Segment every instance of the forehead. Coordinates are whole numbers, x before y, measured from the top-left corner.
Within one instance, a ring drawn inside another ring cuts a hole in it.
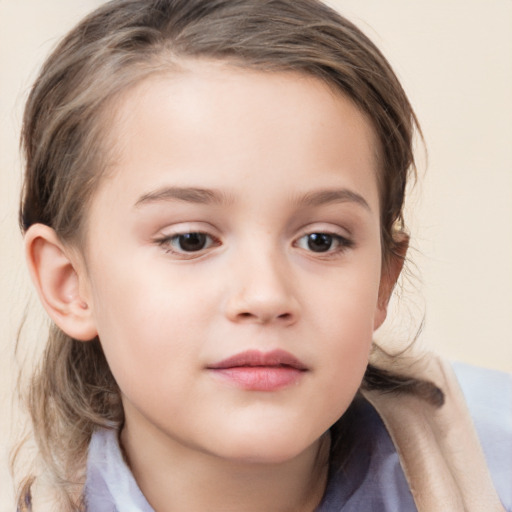
[[[319,79],[297,72],[267,72],[251,70],[216,61],[192,61],[184,64],[179,70],[152,76],[123,93],[112,107],[106,133],[111,156],[107,182],[111,187],[116,181],[126,189],[142,188],[171,178],[178,185],[216,186],[220,183],[227,188],[245,177],[259,176],[263,179],[269,169],[286,183],[307,189],[316,170],[321,170],[325,178],[337,182],[344,173],[353,186],[366,190],[370,202],[378,203],[376,139],[371,125],[353,102]]]

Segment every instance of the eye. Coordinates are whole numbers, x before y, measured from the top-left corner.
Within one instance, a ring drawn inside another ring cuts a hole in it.
[[[177,235],[171,239],[174,247],[185,252],[194,252],[202,250],[206,247],[209,240],[206,234],[197,232],[199,233],[188,233]]]
[[[156,241],[157,243],[169,252],[179,254],[187,254],[199,252],[209,248],[219,242],[208,234],[201,232],[187,232],[164,237]]]
[[[310,233],[298,239],[295,246],[316,253],[324,253],[341,251],[351,246],[352,242],[342,236],[334,234],[321,232],[317,232],[313,233]]]

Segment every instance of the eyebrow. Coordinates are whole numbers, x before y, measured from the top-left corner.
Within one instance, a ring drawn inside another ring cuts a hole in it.
[[[147,193],[143,195],[136,201],[135,206],[137,208],[143,205],[174,200],[199,204],[219,204],[229,202],[226,195],[216,190],[192,187],[163,187]]]
[[[313,207],[336,203],[354,203],[359,205],[370,212],[372,211],[367,201],[359,194],[351,190],[343,188],[344,189],[329,189],[309,192],[301,196],[297,199],[297,203],[299,204]]]
[[[163,187],[142,195],[135,203],[136,208],[148,204],[170,201],[180,201],[201,204],[223,204],[231,201],[227,195],[217,190],[193,187]],[[342,189],[328,189],[310,192],[304,194],[298,197],[295,201],[298,205],[316,207],[336,203],[354,203],[360,205],[371,213],[371,208],[363,196],[353,191],[344,188]]]

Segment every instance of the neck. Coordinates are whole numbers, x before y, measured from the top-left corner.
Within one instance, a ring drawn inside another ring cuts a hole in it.
[[[142,435],[131,430],[126,424],[120,436],[128,461],[138,485],[155,512],[176,512],[186,510],[216,512],[259,512],[263,510],[270,512],[313,512],[321,500],[327,483],[329,443],[328,436],[321,439],[291,460],[271,464],[226,460],[210,454],[193,450],[187,447],[168,442],[162,443],[162,434]]]

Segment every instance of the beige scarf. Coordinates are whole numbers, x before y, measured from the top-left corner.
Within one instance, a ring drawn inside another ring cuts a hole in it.
[[[430,353],[414,358],[414,363],[408,365],[408,370],[400,369],[400,373],[431,381],[445,392],[445,403],[439,409],[412,395],[404,394],[388,394],[377,391],[365,391],[364,395],[380,414],[394,443],[419,512],[505,512],[493,485],[480,444],[461,390],[451,367],[439,357]]]

